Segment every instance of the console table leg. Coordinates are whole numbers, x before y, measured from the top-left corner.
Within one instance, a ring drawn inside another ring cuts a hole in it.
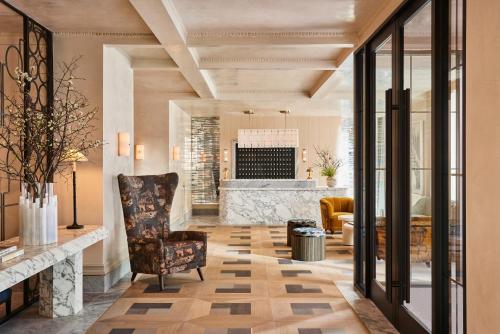
[[[83,308],[83,271],[82,252],[79,252],[74,255],[40,272],[39,295],[40,293],[39,312],[40,315],[52,318],[73,315],[78,313]]]

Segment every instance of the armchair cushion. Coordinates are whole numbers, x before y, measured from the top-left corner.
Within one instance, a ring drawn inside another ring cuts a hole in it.
[[[168,271],[171,273],[197,267],[202,267],[206,265],[207,237],[207,233],[199,231],[176,231],[170,233],[168,238],[165,242],[165,254]]]
[[[169,273],[181,271],[192,268],[204,266],[205,264],[205,251],[206,247],[204,241],[185,240],[187,241],[166,241],[165,246],[165,257]],[[175,270],[171,269],[175,268]]]
[[[205,243],[206,245],[207,241],[207,234],[206,232],[196,231],[173,231],[175,232],[170,232],[169,236],[167,240],[178,241],[192,240],[201,241]]]

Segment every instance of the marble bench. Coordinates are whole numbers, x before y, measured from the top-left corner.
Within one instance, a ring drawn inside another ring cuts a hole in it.
[[[73,315],[79,312],[83,306],[83,268],[82,253],[84,249],[108,237],[108,232],[103,226],[87,225],[81,230],[69,230],[62,226],[58,230],[58,242],[53,244],[41,246],[23,246],[19,244],[19,238],[17,237],[1,242],[0,245],[16,245],[24,250],[24,255],[0,264],[0,291],[3,291],[17,284],[34,275],[39,274],[40,281],[39,286],[39,311],[40,315],[53,318],[57,317]]]

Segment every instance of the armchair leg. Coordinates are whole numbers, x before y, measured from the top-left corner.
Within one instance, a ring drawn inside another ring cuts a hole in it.
[[[159,279],[159,285],[160,291],[164,291],[164,279],[163,275],[158,275]]]
[[[137,274],[136,272],[133,272],[131,278],[131,282],[134,282],[135,278],[136,278]]]
[[[201,281],[204,281],[203,272],[202,274],[201,268],[198,267],[197,270],[199,276]]]

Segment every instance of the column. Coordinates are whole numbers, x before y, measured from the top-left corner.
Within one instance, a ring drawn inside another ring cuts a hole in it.
[[[82,309],[83,303],[83,270],[82,253],[81,251],[67,258],[46,269],[40,273],[40,283],[39,292],[40,296],[39,311],[40,315],[52,318],[73,315],[77,313]]]

